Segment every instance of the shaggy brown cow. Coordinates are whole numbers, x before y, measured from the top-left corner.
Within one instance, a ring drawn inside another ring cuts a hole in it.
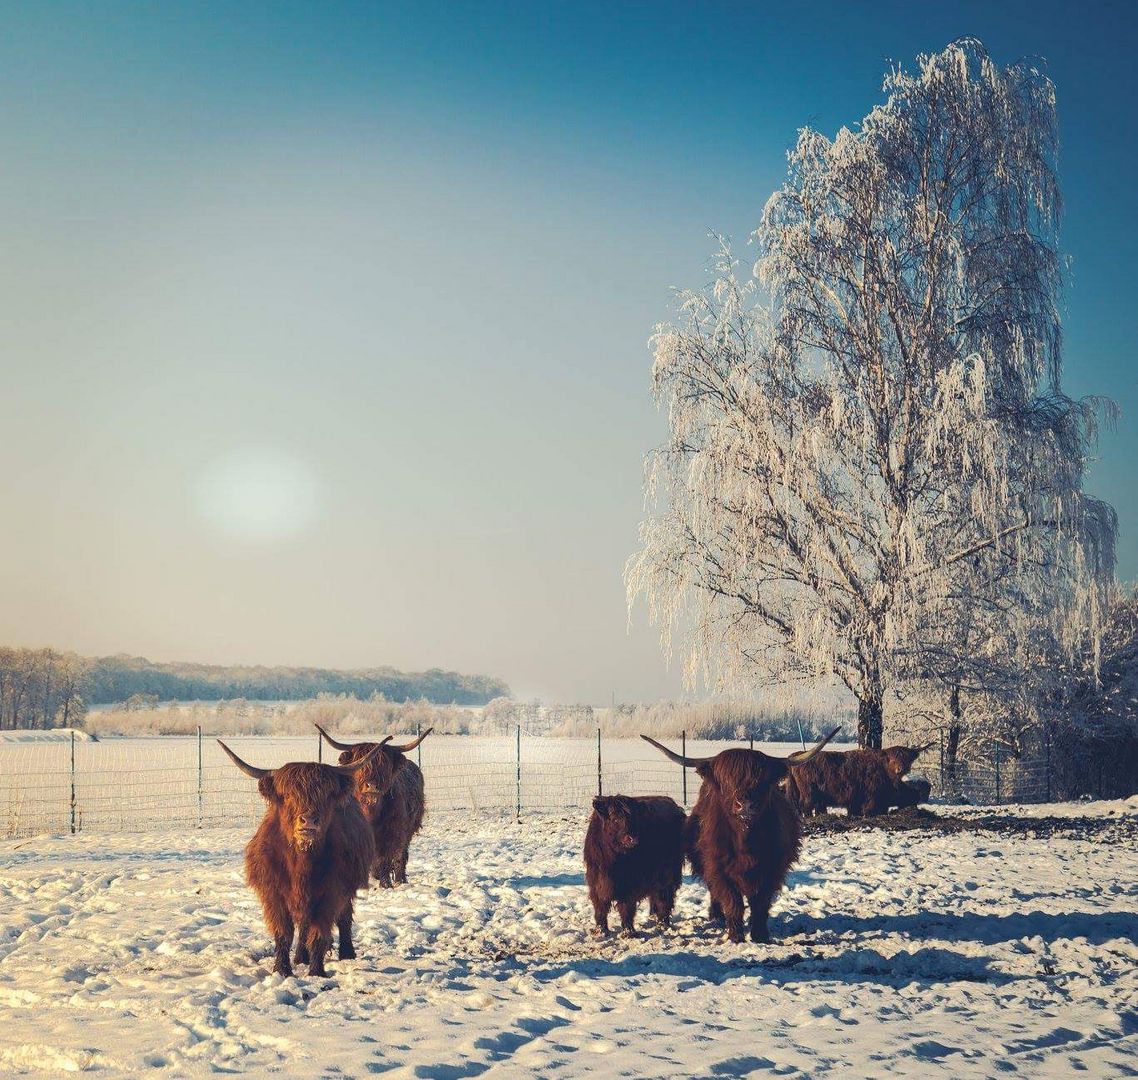
[[[786,758],[775,758],[754,750],[730,749],[708,758],[683,757],[647,736],[642,737],[674,761],[694,768],[703,780],[698,798],[687,823],[685,846],[693,870],[707,885],[710,895],[710,915],[713,920],[725,922],[730,941],[743,941],[744,900],[750,905],[749,930],[752,941],[768,942],[768,911],[800,849],[801,820],[779,786],[780,779],[812,760],[840,729],[836,728],[812,749],[795,753]]]
[[[795,769],[788,779],[788,791],[801,813],[807,815],[824,812],[830,806],[844,807],[851,816],[872,816],[888,810],[897,787],[916,759],[931,743],[918,747],[895,746],[883,750],[861,749],[842,752],[824,752],[806,767]]]
[[[324,957],[331,944],[333,923],[339,932],[339,959],[355,958],[352,938],[353,901],[358,890],[367,887],[369,866],[375,853],[371,831],[354,797],[353,775],[367,765],[367,758],[347,767],[311,763],[290,763],[275,769],[262,769],[247,764],[219,740],[221,747],[240,770],[258,781],[258,790],[268,804],[264,818],[245,850],[246,879],[261,901],[265,922],[275,944],[275,973],[292,975],[289,953],[295,927],[298,932],[294,963],[308,963],[310,975],[325,976]]]
[[[411,742],[401,745],[390,745],[390,735],[379,744],[367,742],[352,744],[336,741],[319,725],[314,725],[329,745],[340,751],[339,763],[349,765],[369,756],[368,764],[356,774],[355,784],[358,800],[372,827],[376,851],[371,872],[382,889],[407,882],[406,870],[411,840],[420,829],[425,815],[424,775],[418,765],[403,755],[419,745],[434,728],[428,729]],[[369,757],[378,746],[380,754]]]
[[[584,845],[586,879],[595,916],[597,933],[608,935],[608,917],[611,906],[615,901],[624,932],[632,936],[638,902],[648,897],[651,913],[662,927],[668,926],[682,875],[684,812],[675,801],[668,797],[614,795],[594,798]]]

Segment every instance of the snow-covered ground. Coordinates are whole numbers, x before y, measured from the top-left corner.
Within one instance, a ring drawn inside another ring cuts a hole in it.
[[[1138,861],[1133,830],[1044,840],[975,832],[873,830],[811,836],[772,917],[773,946],[724,944],[703,922],[706,891],[686,880],[673,931],[601,942],[592,937],[580,855],[584,816],[575,812],[514,823],[486,818],[434,817],[413,847],[410,885],[394,891],[371,890],[358,905],[357,961],[331,961],[327,979],[274,977],[258,906],[242,881],[241,852],[248,830],[197,830],[126,836],[43,837],[0,843],[0,1073],[54,1075],[75,1070],[185,1077],[226,1070],[305,1077],[354,1076],[644,1076],[835,1075],[1004,1076],[1133,1075],[1138,1065]],[[1068,813],[1135,817],[1138,801],[1071,808]]]

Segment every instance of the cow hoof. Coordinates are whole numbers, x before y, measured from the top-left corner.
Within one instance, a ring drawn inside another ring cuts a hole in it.
[[[729,929],[726,934],[726,941],[733,943],[742,943],[744,940],[744,935],[741,929]]]
[[[327,977],[328,974],[324,965],[322,964],[310,966],[309,975],[313,977]]]
[[[357,954],[354,948],[345,949],[341,948],[338,954],[340,960],[353,960],[357,958]]]
[[[608,928],[596,926],[591,931],[591,935],[599,939],[606,939],[610,937],[611,933]]]
[[[750,935],[752,943],[769,944],[771,941],[769,934],[765,932],[756,932],[752,931]]]
[[[641,936],[639,931],[632,927],[623,927],[620,935],[624,938],[633,939],[639,938]]]

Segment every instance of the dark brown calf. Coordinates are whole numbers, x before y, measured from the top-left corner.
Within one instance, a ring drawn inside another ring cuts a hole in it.
[[[615,902],[624,932],[633,934],[638,901],[648,897],[651,913],[660,926],[668,927],[682,875],[684,811],[671,798],[654,796],[638,797],[617,795],[594,798],[584,845],[586,880],[594,912],[597,932],[607,935],[609,910]]]
[[[891,800],[892,805],[902,809],[919,805],[928,802],[931,794],[931,786],[928,780],[921,778],[914,780],[905,780],[898,785]]]
[[[329,745],[340,751],[339,762],[345,766],[369,758],[367,764],[355,775],[356,796],[372,828],[375,847],[372,874],[381,887],[386,888],[407,882],[406,871],[411,840],[420,829],[425,815],[425,791],[422,770],[404,755],[419,745],[434,729],[429,729],[410,742],[402,745],[390,745],[390,735],[379,744],[367,742],[351,744],[334,740],[320,725],[314,725]],[[380,753],[368,758],[378,747]]]
[[[273,770],[248,765],[219,740],[219,744],[240,770],[258,781],[258,790],[267,803],[265,815],[245,851],[246,879],[261,901],[265,922],[275,944],[274,972],[292,975],[289,953],[294,931],[298,931],[295,963],[308,963],[310,975],[325,976],[324,957],[331,945],[333,924],[338,928],[340,960],[355,958],[352,936],[353,903],[357,891],[367,887],[369,866],[375,853],[371,831],[354,797],[353,774],[366,765],[366,760],[346,767],[311,763],[290,763]]]
[[[770,906],[798,853],[801,840],[801,823],[778,782],[812,760],[839,729],[835,729],[809,751],[801,751],[781,760],[753,750],[728,749],[711,758],[690,758],[677,754],[646,736],[641,736],[679,764],[694,767],[702,779],[699,796],[687,823],[685,847],[694,872],[706,882],[710,895],[710,915],[713,920],[725,922],[730,941],[743,941],[744,901],[750,906],[749,930],[752,941],[769,941],[768,920]]]

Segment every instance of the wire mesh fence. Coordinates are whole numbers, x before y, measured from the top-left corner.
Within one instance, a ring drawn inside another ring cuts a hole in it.
[[[15,837],[44,833],[103,833],[255,825],[264,809],[255,784],[232,766],[212,737],[164,737],[88,740],[80,738],[54,742],[0,743],[0,836]],[[429,812],[522,817],[528,813],[588,808],[593,795],[602,794],[667,795],[690,807],[701,783],[694,771],[680,768],[638,739],[564,738],[528,734],[520,729],[503,737],[433,735],[411,754],[423,767]],[[984,804],[1046,801],[1058,797],[1050,757],[1012,760],[995,753],[990,761],[948,763],[935,745],[915,764],[912,775],[928,778],[935,798]],[[257,766],[275,767],[290,761],[336,760],[315,734],[311,737],[233,737],[225,740],[241,756]],[[669,742],[693,755],[710,755],[728,746],[750,745],[780,756],[800,747],[796,744],[697,741],[680,738]]]
[[[44,833],[103,833],[255,825],[265,808],[254,783],[233,767],[212,737],[166,737],[0,743],[0,834],[9,838]],[[532,812],[587,808],[597,793],[666,794],[681,802],[694,800],[699,781],[638,740],[579,739],[529,735],[520,730],[506,737],[433,735],[410,754],[423,768],[430,814],[461,813],[519,817]],[[290,761],[335,761],[335,755],[313,737],[227,737],[225,741],[243,758],[261,767],[276,767]],[[724,744],[689,743],[691,752],[713,753]]]

